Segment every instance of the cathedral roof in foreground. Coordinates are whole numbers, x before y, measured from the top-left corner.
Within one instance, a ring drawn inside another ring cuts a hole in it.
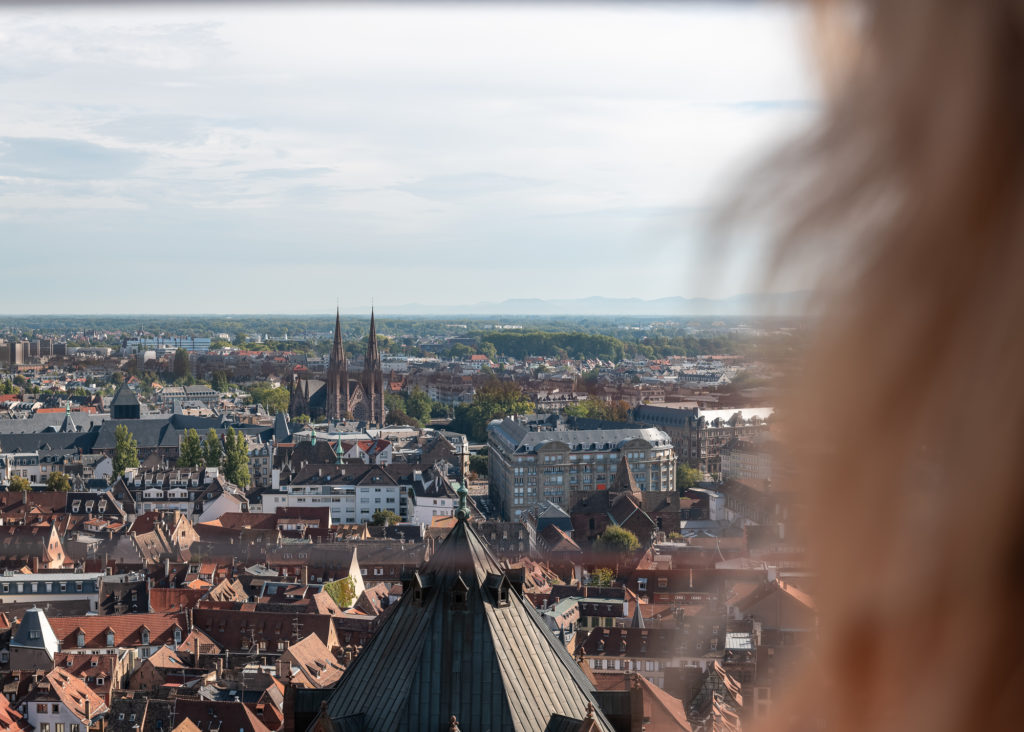
[[[540,732],[555,729],[613,730],[594,702],[594,687],[530,605],[523,600],[506,571],[466,519],[469,515],[462,487],[458,523],[424,568],[404,578],[403,599],[342,677],[325,709],[335,729],[370,732],[399,730],[441,732],[456,728],[468,732],[510,730]]]

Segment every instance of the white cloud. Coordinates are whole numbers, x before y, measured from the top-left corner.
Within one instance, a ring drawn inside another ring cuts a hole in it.
[[[20,264],[29,264],[32,249],[58,239],[93,242],[93,251],[131,287],[135,259],[103,256],[155,238],[177,242],[178,252],[216,251],[237,270],[227,287],[202,292],[209,301],[180,305],[171,292],[151,309],[266,311],[268,294],[280,308],[280,282],[316,283],[293,294],[296,310],[317,309],[317,300],[344,291],[347,298],[402,303],[427,280],[439,286],[415,298],[427,302],[606,293],[613,286],[624,296],[705,295],[724,291],[687,270],[688,252],[700,245],[699,211],[710,203],[730,173],[807,120],[814,112],[795,10],[778,4],[476,6],[362,5],[109,7],[101,13],[59,6],[23,11],[0,9],[0,96],[5,100],[0,149],[0,239],[14,243]],[[68,307],[51,300],[34,304],[29,290],[0,296],[0,312]],[[573,263],[573,277],[548,279],[525,276],[538,266],[523,257]],[[84,176],[118,179],[80,190],[61,183]],[[170,276],[187,277],[194,269],[171,257],[162,261]],[[41,223],[32,212],[43,206],[59,214]],[[459,273],[459,281],[445,285],[443,273]],[[331,252],[336,259],[317,261],[316,251]],[[49,182],[25,182],[44,173]],[[522,276],[493,276],[497,269]]]

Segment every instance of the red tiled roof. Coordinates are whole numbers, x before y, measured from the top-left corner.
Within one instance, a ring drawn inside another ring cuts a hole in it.
[[[149,593],[149,603],[150,611],[156,613],[173,613],[196,607],[200,599],[207,594],[205,590],[186,588],[150,588]]]
[[[225,702],[200,699],[190,699],[178,698],[175,702],[174,713],[176,719],[188,719],[201,729],[219,729],[243,732],[271,732],[270,728],[258,719],[255,714],[247,705],[236,702]]]
[[[108,648],[106,635],[108,628],[114,632],[114,647],[135,647],[145,645],[174,645],[174,629],[178,628],[183,635],[186,624],[183,617],[179,614],[146,613],[105,616],[73,616],[47,618],[62,648],[69,649],[79,648],[77,635],[80,629],[84,635],[84,648]],[[142,630],[144,626],[149,632],[149,644],[142,643]]]
[[[71,674],[84,680],[95,693],[103,698],[104,702],[109,705],[111,692],[114,686],[113,681],[117,659],[116,654],[89,654],[60,652],[54,655],[54,668],[62,668]],[[97,679],[103,679],[103,685],[97,685]]]
[[[56,667],[45,676],[51,684],[52,691],[59,697],[61,701],[74,715],[87,724],[98,715],[107,711],[107,705],[82,679],[69,673],[65,668]],[[88,707],[89,717],[84,713]]]

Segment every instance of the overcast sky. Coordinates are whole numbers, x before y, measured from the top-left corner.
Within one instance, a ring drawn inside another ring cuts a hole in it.
[[[692,265],[694,252],[706,244],[700,221],[726,180],[759,153],[806,125],[815,108],[800,19],[791,8],[769,3],[657,5],[475,6],[366,5],[101,7],[0,8],[0,313],[128,312],[327,312],[339,301],[350,313],[408,303],[461,304],[517,297],[587,297],[728,296],[751,288],[748,279],[709,274]]]

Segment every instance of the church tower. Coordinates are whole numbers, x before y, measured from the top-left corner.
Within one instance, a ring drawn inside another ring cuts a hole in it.
[[[383,380],[380,356],[377,341],[374,312],[371,308],[371,316],[367,347],[362,374],[362,384],[364,393],[369,405],[369,422],[374,425],[382,427],[384,423],[383,390]]]
[[[336,312],[336,322],[333,342],[326,379],[327,383],[326,413],[327,419],[336,421],[348,418],[350,409],[349,398],[349,386],[347,362],[340,327],[340,307]]]

